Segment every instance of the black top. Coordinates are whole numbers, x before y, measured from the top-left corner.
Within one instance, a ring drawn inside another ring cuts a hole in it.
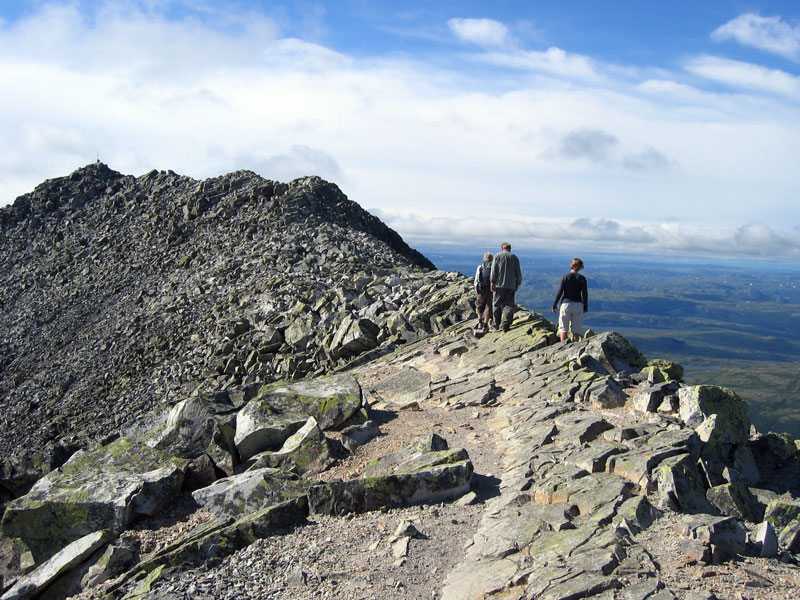
[[[588,312],[588,296],[587,281],[585,277],[578,273],[571,271],[562,276],[559,285],[553,305],[555,310],[561,300],[575,302],[579,302],[583,304],[584,312]]]

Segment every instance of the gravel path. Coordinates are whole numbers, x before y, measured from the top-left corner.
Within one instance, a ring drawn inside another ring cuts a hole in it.
[[[201,567],[161,580],[143,599],[233,599],[295,600],[307,598],[347,600],[384,600],[435,599],[448,573],[459,562],[481,519],[484,499],[496,493],[501,466],[486,425],[495,410],[490,407],[454,409],[441,406],[434,401],[426,401],[417,406],[399,410],[379,409],[373,412],[383,434],[322,475],[318,479],[349,478],[360,476],[367,461],[396,451],[432,431],[444,437],[450,446],[466,448],[475,467],[472,487],[479,501],[472,505],[456,502],[416,506],[342,517],[311,515],[308,523],[287,534],[261,540],[221,561],[210,561]],[[205,510],[191,508],[190,498],[169,513],[142,522],[124,535],[148,554],[195,526],[211,518]],[[82,600],[97,599],[102,587],[74,598]],[[395,536],[398,528],[407,529],[409,522],[417,533],[407,536]]]

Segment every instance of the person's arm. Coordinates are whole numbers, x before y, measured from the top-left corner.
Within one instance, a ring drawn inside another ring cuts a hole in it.
[[[481,264],[479,264],[476,270],[476,271],[474,279],[474,287],[477,294],[480,290],[480,278]]]
[[[516,286],[515,290],[519,288],[522,282],[521,268],[520,265],[518,258],[515,262],[516,262]]]
[[[582,283],[581,295],[583,303],[583,311],[584,313],[588,312],[588,286],[586,278],[582,276]]]
[[[563,275],[560,280],[555,299],[553,303],[552,310],[555,314],[558,310],[558,304],[564,292],[564,285],[565,279]]]

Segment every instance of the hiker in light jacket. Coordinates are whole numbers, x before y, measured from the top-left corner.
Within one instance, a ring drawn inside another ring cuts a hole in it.
[[[493,294],[493,325],[495,329],[502,328],[503,331],[508,331],[513,318],[515,303],[515,293],[522,281],[521,269],[518,257],[512,253],[510,243],[504,242],[501,246],[501,251],[494,256],[491,271],[491,281]]]

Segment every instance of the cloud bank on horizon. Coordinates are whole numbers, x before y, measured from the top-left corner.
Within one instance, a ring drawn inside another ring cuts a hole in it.
[[[572,243],[576,248],[700,252],[800,258],[800,173],[800,6],[785,2],[750,2],[754,9],[739,13],[740,2],[697,3],[683,0],[667,3],[612,2],[528,3],[461,1],[385,3],[366,1],[255,1],[55,0],[0,4],[0,71],[6,92],[0,99],[0,206],[48,178],[64,175],[98,157],[118,171],[136,174],[166,168],[201,179],[244,168],[279,181],[315,173],[338,184],[349,197],[372,210],[410,241],[453,243],[502,237],[519,246]]]

